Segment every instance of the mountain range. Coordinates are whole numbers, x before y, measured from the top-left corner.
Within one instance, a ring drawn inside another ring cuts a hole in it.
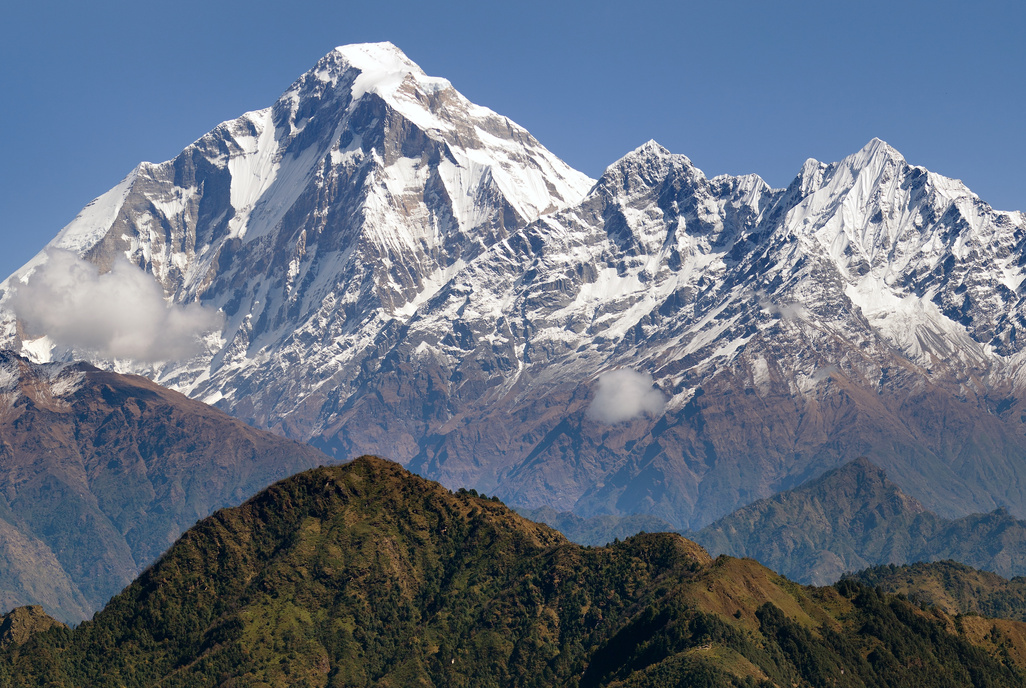
[[[311,469],[274,485],[238,507],[221,510],[190,529],[151,567],[92,619],[71,630],[21,611],[6,616],[24,631],[0,651],[0,680],[4,685],[105,686],[297,685],[306,686],[713,686],[1021,686],[1026,679],[1026,624],[1014,621],[954,618],[849,580],[833,588],[802,588],[750,560],[709,557],[700,547],[676,534],[638,535],[612,547],[587,548],[571,544],[555,531],[523,519],[497,501],[449,491],[378,458],[363,457],[345,466]]]
[[[35,364],[11,354],[0,354],[0,403],[5,410],[0,416],[0,488],[0,600],[6,608],[36,604],[69,625],[88,618],[151,562],[193,522],[220,507],[242,502],[246,489],[255,490],[277,478],[332,460],[313,449],[247,426],[210,407],[136,377],[101,371],[87,364]],[[863,457],[789,491],[755,502],[688,536],[714,554],[750,557],[795,581],[820,585],[832,584],[844,574],[871,566],[951,559],[1007,577],[1026,574],[1026,524],[1003,510],[948,520],[933,514],[887,479],[883,471]],[[672,531],[672,526],[656,517],[642,515],[581,517],[549,508],[521,509],[523,516],[554,526],[578,543],[600,545],[641,532]]]
[[[339,461],[365,452],[384,455],[449,486],[474,487],[523,508],[549,507],[583,516],[647,514],[678,528],[699,529],[740,507],[800,484],[861,455],[870,455],[902,490],[945,519],[1002,508],[1026,517],[1026,411],[1022,389],[1026,216],[993,210],[962,184],[912,164],[880,139],[835,164],[807,161],[787,188],[773,189],[756,175],[707,177],[687,159],[650,141],[612,164],[597,181],[575,172],[509,119],[468,101],[445,80],[428,76],[391,44],[369,44],[336,48],[290,86],[273,106],[225,122],[164,164],[143,163],[64,228],[45,251],[0,286],[0,342],[39,363],[84,357],[105,368],[140,374],[270,431],[314,445]],[[138,268],[157,282],[160,304],[182,309],[175,322],[205,327],[195,349],[126,344],[69,322],[40,324],[32,296],[53,295],[62,284],[46,266],[75,260],[74,278],[130,283]]]
[[[884,471],[867,459],[862,457],[800,485],[743,507],[697,531],[681,532],[713,554],[752,558],[791,579],[805,584],[828,585],[863,569],[886,570],[886,565],[904,565],[947,560],[983,576],[1026,576],[1026,522],[1014,518],[1005,508],[949,520],[934,514],[888,479]],[[523,516],[558,529],[574,542],[597,547],[639,532],[673,531],[671,524],[651,516],[597,516],[588,518],[544,508],[518,510]],[[903,592],[897,588],[887,588],[892,592]]]

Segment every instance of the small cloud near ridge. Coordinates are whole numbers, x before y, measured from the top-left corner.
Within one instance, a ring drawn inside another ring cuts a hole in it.
[[[31,333],[48,336],[57,344],[75,349],[92,351],[106,358],[119,358],[147,362],[179,360],[191,357],[202,349],[202,335],[221,328],[223,321],[222,314],[197,304],[182,306],[167,303],[161,287],[152,276],[123,259],[117,260],[109,272],[101,275],[96,266],[66,250],[48,249],[46,262],[35,269],[25,283],[18,283],[10,299],[10,307]]]
[[[656,417],[664,412],[667,401],[666,396],[654,385],[652,375],[627,369],[620,369],[601,374],[596,383],[595,395],[586,412],[586,417],[591,420],[610,425],[635,419],[645,415]]]

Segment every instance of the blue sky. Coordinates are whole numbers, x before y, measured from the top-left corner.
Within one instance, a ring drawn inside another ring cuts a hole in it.
[[[913,163],[962,180],[995,208],[1026,209],[1026,2],[813,2],[705,0],[701,2],[398,2],[279,2],[219,0],[164,2],[3,1],[0,34],[0,278],[12,272],[38,250],[92,198],[111,188],[140,161],[164,161],[224,120],[270,105],[289,84],[336,44],[391,40],[431,75],[447,77],[464,95],[517,121],[566,162],[593,176],[650,137],[691,159],[708,174],[756,172],[776,187],[788,184],[808,156],[831,162],[857,150],[875,135],[890,142]]]

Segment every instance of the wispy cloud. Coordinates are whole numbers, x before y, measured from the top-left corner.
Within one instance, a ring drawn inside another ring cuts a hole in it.
[[[659,415],[665,410],[666,396],[653,385],[653,379],[651,375],[627,369],[621,369],[604,373],[597,379],[595,395],[586,412],[586,418],[605,424],[613,424],[634,419],[646,414],[654,417]]]
[[[222,314],[196,304],[183,306],[166,303],[162,289],[152,276],[124,260],[117,261],[109,272],[101,275],[96,266],[67,251],[51,248],[46,262],[35,270],[24,284],[17,284],[10,301],[11,308],[29,331],[39,335],[47,335],[58,344],[76,349],[92,351],[109,358],[124,358],[148,362],[183,359],[197,353],[201,347],[200,336],[222,326]]]

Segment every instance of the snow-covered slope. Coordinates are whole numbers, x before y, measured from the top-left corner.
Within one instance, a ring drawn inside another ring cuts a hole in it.
[[[467,101],[444,80],[427,76],[391,44],[376,44],[337,48],[294,84],[273,107],[224,123],[166,164],[144,164],[70,223],[53,242],[106,269],[121,255],[157,277],[171,303],[199,302],[222,311],[226,322],[194,360],[156,364],[108,362],[206,400],[256,425],[305,440],[343,459],[364,452],[390,456],[451,485],[471,485],[523,506],[549,505],[583,514],[648,512],[682,527],[700,527],[725,513],[867,452],[907,492],[945,516],[1005,506],[1026,516],[1026,408],[1022,386],[1026,217],[994,211],[961,184],[908,163],[879,139],[837,164],[808,161],[787,189],[772,189],[756,175],[708,178],[687,159],[649,142],[610,166],[597,183],[572,170],[511,121]],[[663,413],[607,426],[587,413],[598,375],[620,367],[651,374],[668,400]],[[34,337],[7,314],[4,341],[39,360],[76,353]],[[4,298],[45,259],[42,255],[3,284]]]

